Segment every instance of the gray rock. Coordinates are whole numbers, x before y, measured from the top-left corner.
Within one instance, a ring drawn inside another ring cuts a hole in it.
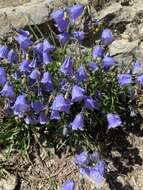
[[[13,175],[8,174],[6,177],[7,178],[1,178],[0,181],[0,190],[14,190],[17,184],[17,178]]]

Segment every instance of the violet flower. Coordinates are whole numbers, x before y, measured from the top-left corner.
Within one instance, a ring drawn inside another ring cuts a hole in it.
[[[137,77],[137,81],[142,87],[143,85],[143,74]]]
[[[73,68],[73,62],[71,57],[69,56],[67,56],[64,61],[60,68],[60,70],[63,74],[67,75],[71,75],[73,70],[72,66]]]
[[[73,102],[77,102],[83,100],[85,92],[85,90],[84,89],[76,85],[74,87],[73,85],[72,92],[72,100]]]
[[[95,100],[92,99],[92,97],[88,97],[88,96],[84,98],[84,105],[87,109],[92,110],[96,109],[95,108]]]
[[[82,14],[84,10],[84,6],[80,4],[76,4],[78,5],[74,5],[68,8],[67,11],[69,15],[69,19],[72,21],[75,21],[80,15],[81,17],[81,13]]]
[[[89,62],[88,66],[90,70],[95,72],[99,70],[99,68],[96,63],[91,61],[92,62]]]
[[[87,75],[85,70],[82,64],[77,71],[76,73],[76,77],[78,82],[85,82],[87,79]]]
[[[43,125],[47,123],[48,119],[45,113],[46,112],[40,112],[39,117],[38,119],[40,124]]]
[[[6,83],[7,79],[6,73],[3,67],[0,67],[0,84],[3,85]]]
[[[41,112],[44,108],[44,104],[42,102],[38,101],[35,101],[31,103],[31,106],[35,113],[37,113],[37,114]]]
[[[109,70],[108,69],[116,64],[116,62],[114,58],[107,56],[103,58],[102,63],[105,70]]]
[[[61,119],[60,114],[58,111],[52,110],[51,112],[50,119],[53,120],[60,120]]]
[[[113,41],[114,40],[113,35],[110,29],[104,29],[102,32],[101,36],[101,40],[104,45],[110,45]]]
[[[92,53],[93,57],[96,57],[94,58],[98,57],[102,57],[104,53],[104,48],[102,46],[98,45],[97,46],[93,48],[93,52]]]
[[[40,78],[41,74],[39,70],[37,69],[35,69],[31,72],[30,77],[30,78],[34,80],[38,80]]]
[[[68,36],[70,35],[66,32],[62,33],[57,35],[57,39],[58,39],[62,47],[64,47],[64,46],[68,41],[70,36]]]
[[[132,80],[132,76],[129,74],[119,74],[118,77],[118,81],[120,86],[123,87],[127,86],[127,85],[131,84]]]
[[[15,97],[14,88],[12,83],[6,83],[3,88],[0,92],[2,96],[10,98],[14,98]]]
[[[84,40],[85,34],[83,31],[74,31],[73,33],[73,37],[79,41],[80,42],[82,42]]]
[[[46,38],[43,42],[43,51],[45,52],[49,52],[54,50],[55,48],[53,45],[52,46]]]
[[[31,72],[30,62],[28,60],[24,59],[21,64],[20,63],[19,70],[22,72]]]
[[[9,47],[8,49],[7,45],[4,45],[0,46],[0,58],[7,58],[9,51]]]
[[[70,101],[69,100],[65,100],[63,96],[64,95],[57,95],[55,98],[51,107],[52,111],[54,110],[55,111],[64,112],[68,113],[70,108]]]
[[[87,165],[89,162],[89,156],[87,152],[85,151],[81,152],[80,154],[76,154],[74,158],[74,161],[76,164],[81,166],[82,165]]]
[[[72,130],[78,130],[78,129],[82,131],[84,130],[84,122],[83,115],[84,114],[80,113],[76,115],[72,123],[70,123],[70,128],[71,126]]]
[[[122,125],[122,122],[120,116],[116,114],[108,113],[110,114],[107,114],[108,128],[111,129],[109,128],[114,128],[118,127]]]

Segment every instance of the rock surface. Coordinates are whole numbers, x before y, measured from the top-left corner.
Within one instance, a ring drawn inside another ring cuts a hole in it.
[[[5,178],[1,178],[0,181],[0,190],[14,190],[17,184],[17,178],[13,175],[8,175],[10,174],[6,175],[6,177]]]

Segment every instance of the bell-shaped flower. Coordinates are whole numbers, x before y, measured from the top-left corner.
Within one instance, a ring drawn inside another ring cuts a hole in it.
[[[31,72],[30,62],[28,60],[24,59],[21,64],[20,63],[19,70],[22,72]]]
[[[122,87],[129,86],[127,85],[131,84],[132,80],[132,76],[129,74],[119,74],[118,77],[118,81],[120,86]]]
[[[38,67],[37,66],[37,60],[34,58],[33,58],[29,65],[29,67],[34,68]]]
[[[65,100],[63,96],[64,95],[57,95],[54,100],[51,108],[52,110],[53,112],[53,110],[61,112],[65,112],[68,113],[70,108],[71,102],[69,100]]]
[[[73,62],[71,57],[69,56],[67,56],[64,61],[60,68],[60,70],[63,74],[67,75],[71,75],[73,70]]]
[[[58,39],[62,47],[64,47],[64,45],[68,42],[69,38],[69,34],[66,32],[62,33],[57,35],[57,39]]]
[[[8,62],[11,63],[9,64],[18,63],[19,58],[17,52],[15,50],[11,49],[8,54],[8,58],[7,56]]]
[[[15,97],[14,88],[12,83],[6,83],[3,88],[0,92],[1,95],[5,97],[12,98],[14,98]]]
[[[70,123],[70,128],[71,126],[72,130],[78,130],[78,129],[82,131],[84,130],[84,120],[83,115],[84,114],[80,113],[76,115],[72,123]]]
[[[133,68],[132,73],[135,74],[139,74],[143,72],[143,66],[138,60],[134,62],[133,63]]]
[[[84,105],[87,109],[92,110],[96,109],[95,108],[95,100],[92,99],[92,97],[88,97],[88,96],[84,98]]]
[[[61,119],[59,111],[52,110],[51,112],[50,119],[53,120],[60,120]]]
[[[37,69],[35,69],[31,72],[30,77],[30,78],[34,80],[38,80],[40,78],[41,74],[39,70]]]
[[[33,42],[26,36],[19,34],[15,37],[15,39],[19,44],[22,51],[25,52],[28,47],[32,45]]]
[[[95,72],[99,70],[99,68],[95,62],[91,61],[92,62],[89,62],[88,66],[90,70]]]
[[[14,115],[18,115],[19,117],[23,117],[24,116],[26,112],[28,112],[30,107],[29,106],[27,103],[27,102],[24,95],[19,95],[16,100],[13,107],[14,113]]]
[[[98,45],[97,46],[93,48],[92,56],[96,58],[97,57],[103,57],[104,52],[104,48],[102,46]]]
[[[77,102],[83,100],[85,92],[85,90],[84,89],[76,85],[74,87],[73,85],[72,92],[72,100],[73,102]]]
[[[0,67],[0,84],[3,85],[6,83],[7,79],[6,73],[3,67]]]
[[[80,4],[76,4],[78,5],[74,5],[68,8],[67,11],[69,15],[69,19],[72,21],[74,21],[80,16],[81,16],[84,10],[84,6]]]
[[[48,91],[51,91],[53,88],[53,83],[51,79],[51,74],[49,72],[45,72],[43,75],[42,80],[41,78],[41,83],[43,83],[45,87],[46,87]]]
[[[114,58],[107,56],[105,57],[104,57],[102,61],[103,67],[105,70],[109,70],[108,69],[116,64],[116,62]]]
[[[83,41],[85,37],[85,33],[82,31],[74,31],[73,33],[73,37],[79,41],[80,42],[82,42]]]
[[[102,32],[101,36],[101,40],[104,45],[110,45],[113,41],[114,40],[113,35],[110,29],[104,29]]]
[[[40,54],[44,53],[43,52],[43,42],[38,42],[40,43],[37,43],[34,47],[36,51]]]
[[[76,77],[78,82],[82,82],[87,80],[87,75],[85,70],[82,64],[77,71],[76,73]]]
[[[137,77],[137,81],[142,87],[143,85],[143,74]]]
[[[43,52],[43,62],[46,66],[47,65],[51,62],[52,62],[52,58],[49,54],[48,52]]]
[[[75,185],[73,180],[67,180],[67,182],[66,180],[60,189],[61,190],[75,190]]]
[[[37,123],[37,119],[32,116],[28,115],[24,118],[25,123],[28,125],[36,125]]]
[[[62,10],[58,10],[52,13],[51,16],[51,17],[55,22],[58,28],[59,32],[65,32],[68,26],[69,22],[68,20],[64,18],[64,10],[60,9]]]
[[[43,51],[45,52],[49,52],[54,50],[55,48],[52,44],[51,45],[47,39],[46,38],[43,42]]]
[[[0,48],[0,58],[7,58],[9,51],[9,47],[8,49],[7,45],[1,45]]]
[[[80,154],[76,154],[74,158],[74,161],[77,165],[82,166],[80,165],[85,165],[89,164],[89,156],[87,152],[85,151],[81,152]]]
[[[37,114],[41,112],[44,108],[45,107],[43,103],[39,101],[35,101],[31,103],[31,106],[35,113],[37,113]]]
[[[91,153],[89,156],[91,162],[96,162],[100,160],[100,154],[99,153],[95,151],[96,152]]]
[[[115,128],[122,125],[122,122],[120,116],[116,114],[110,113],[108,114],[107,114],[108,128],[110,129],[111,128]]]
[[[47,123],[48,119],[47,114],[46,116],[45,112],[40,112],[39,117],[38,119],[40,124],[42,125]]]

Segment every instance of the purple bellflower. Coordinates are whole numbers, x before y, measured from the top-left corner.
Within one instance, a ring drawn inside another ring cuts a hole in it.
[[[143,66],[138,60],[134,62],[133,63],[133,71],[132,69],[133,74],[141,74],[139,73],[143,72]]]
[[[43,52],[43,62],[46,66],[47,65],[51,62],[52,62],[52,58],[48,52]]]
[[[83,82],[87,80],[87,75],[85,70],[82,64],[77,71],[76,73],[76,77],[78,82]]]
[[[83,100],[85,92],[85,90],[84,89],[76,85],[74,87],[73,85],[72,92],[72,100],[73,102],[77,102]]]
[[[114,58],[107,56],[103,58],[102,63],[105,70],[109,70],[108,69],[116,64],[116,62]]]
[[[53,112],[54,111],[64,112],[68,113],[70,108],[70,101],[69,100],[65,100],[63,96],[64,95],[57,95],[54,100],[51,108]]]
[[[70,36],[68,36],[70,35],[66,32],[62,33],[57,35],[57,39],[58,39],[62,47],[64,47],[64,46],[68,41]]]
[[[95,101],[91,98],[93,97],[85,97],[84,100],[84,105],[87,109],[94,110],[95,108]]]
[[[30,77],[30,78],[34,80],[38,80],[40,78],[41,74],[39,70],[37,69],[35,69],[31,72]]]
[[[3,67],[0,67],[0,84],[3,85],[6,83],[7,79],[6,73]]]
[[[90,70],[95,72],[99,70],[99,68],[96,63],[91,61],[92,62],[89,62],[88,66]]]
[[[9,49],[6,45],[2,45],[1,47],[0,45],[0,58],[7,58],[9,50]]]
[[[24,59],[21,64],[20,63],[19,70],[22,72],[31,72],[30,62],[28,60]]]
[[[6,83],[0,93],[1,93],[2,96],[10,98],[14,98],[15,97],[14,88],[12,83]]]
[[[143,74],[137,77],[137,81],[142,87],[143,85]]]
[[[94,58],[98,57],[102,57],[104,53],[104,48],[102,46],[98,45],[97,46],[93,48],[93,52],[92,53],[93,57],[96,57]]]
[[[32,45],[32,41],[26,36],[20,34],[16,36],[15,39],[19,44],[22,51],[25,52],[28,47]]]
[[[85,151],[81,152],[80,154],[76,154],[74,158],[74,162],[78,165],[80,165],[80,166],[89,164],[89,156],[87,152]]]
[[[8,54],[8,62],[11,63],[9,64],[18,63],[18,59],[19,61],[18,55],[15,50],[11,49]]]
[[[107,114],[108,128],[111,129],[109,128],[114,128],[118,127],[122,125],[122,122],[120,116],[116,114],[108,113],[110,114]]]
[[[84,10],[84,6],[80,4],[76,4],[78,5],[74,5],[68,8],[67,11],[69,15],[69,19],[72,21],[75,21],[80,15],[81,17],[81,13],[82,14]]]
[[[46,38],[43,42],[43,51],[45,52],[49,52],[54,50],[55,48],[53,45],[52,46]]]
[[[31,106],[34,111],[34,112],[38,114],[39,113],[44,109],[44,106],[42,102],[38,101],[35,101],[31,103]]]
[[[80,113],[76,115],[73,121],[70,125],[70,126],[72,129],[73,130],[78,130],[78,129],[82,131],[84,130],[84,120],[83,115],[84,114]]]
[[[39,118],[39,123],[42,124],[42,125],[47,123],[48,119],[45,113],[46,112],[40,112],[39,116],[38,120]]]
[[[72,65],[73,67],[73,62],[71,57],[69,56],[67,56],[64,61],[60,68],[60,70],[63,74],[67,75],[71,75],[73,70]]]
[[[101,36],[101,40],[104,45],[110,45],[113,41],[114,40],[113,35],[110,29],[104,29],[102,32]]]
[[[127,85],[131,84],[132,80],[132,76],[129,74],[119,74],[118,77],[118,81],[120,86],[123,87],[127,86]]]
[[[13,107],[14,113],[14,115],[18,115],[19,117],[23,117],[24,116],[26,112],[28,112],[30,107],[29,106],[27,103],[27,102],[24,95],[19,95],[16,100]]]
[[[60,120],[61,119],[60,114],[58,111],[52,110],[51,112],[50,119],[53,120]]]

